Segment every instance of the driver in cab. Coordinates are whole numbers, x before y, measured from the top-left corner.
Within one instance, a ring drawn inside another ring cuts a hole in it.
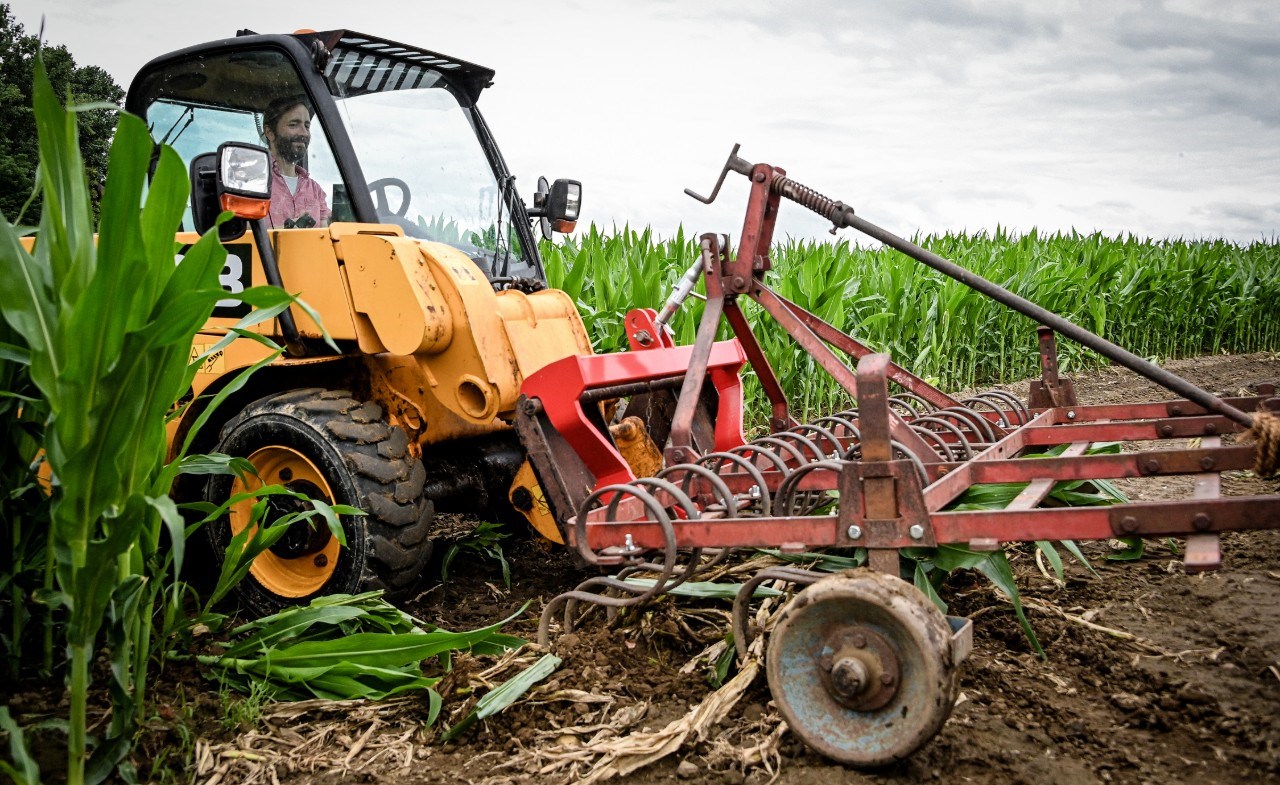
[[[324,191],[301,164],[306,161],[310,138],[311,112],[304,96],[289,96],[276,99],[265,110],[263,124],[263,134],[272,158],[272,193],[269,212],[269,226],[278,229],[325,227],[330,221],[330,211]]]

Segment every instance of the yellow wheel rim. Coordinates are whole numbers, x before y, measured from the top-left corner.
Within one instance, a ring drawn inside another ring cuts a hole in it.
[[[274,548],[263,552],[256,557],[249,573],[267,590],[281,597],[299,598],[314,594],[326,584],[336,569],[340,547],[337,539],[330,536],[322,547],[302,553],[293,554]],[[326,479],[312,461],[298,451],[282,446],[268,446],[255,451],[248,458],[258,471],[259,477],[247,476],[247,485],[238,478],[232,484],[232,495],[260,488],[266,485],[280,485],[296,490],[306,489],[311,496],[320,496],[322,500],[332,504],[333,493]],[[230,534],[237,535],[250,525],[254,499],[247,499],[232,506],[229,512]]]

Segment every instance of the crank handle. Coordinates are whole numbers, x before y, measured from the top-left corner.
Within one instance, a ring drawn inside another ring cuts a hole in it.
[[[730,154],[709,197],[704,197],[690,189],[684,189],[684,193],[705,204],[711,204],[715,200],[722,185],[728,173],[734,171],[749,177],[755,165],[743,159],[737,155],[740,145],[735,143]]]

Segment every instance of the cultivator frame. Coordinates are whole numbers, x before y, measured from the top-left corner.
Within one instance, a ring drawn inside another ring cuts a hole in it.
[[[729,172],[744,174],[752,185],[737,258],[729,255],[727,237],[701,236],[701,257],[685,279],[706,281],[706,305],[694,345],[674,347],[663,324],[691,287],[685,285],[662,312],[635,310],[626,318],[631,353],[563,359],[528,379],[516,424],[565,539],[588,564],[622,568],[616,577],[596,576],[547,605],[540,632],[545,644],[552,619],[563,611],[565,631],[572,628],[580,602],[621,608],[651,600],[719,563],[732,547],[776,548],[793,554],[823,547],[865,547],[870,570],[823,578],[789,566],[765,571],[743,586],[735,603],[734,639],[743,657],[751,634],[746,607],[757,585],[768,579],[807,585],[785,610],[769,643],[768,670],[774,697],[793,730],[822,753],[849,764],[878,765],[907,756],[934,735],[950,712],[956,667],[969,651],[971,628],[963,619],[944,620],[923,595],[899,579],[899,549],[954,544],[994,551],[1002,542],[1186,535],[1185,564],[1189,573],[1219,567],[1219,532],[1280,528],[1280,496],[1221,497],[1221,472],[1253,468],[1278,440],[1275,415],[1246,413],[1280,409],[1273,385],[1261,385],[1256,396],[1222,399],[855,215],[853,210],[787,178],[783,169],[740,159],[736,145],[711,195],[713,201]],[[1007,392],[991,391],[958,401],[765,286],[774,225],[781,199],[795,201],[832,221],[834,227],[851,226],[1038,321],[1042,373],[1026,406]],[[737,301],[743,296],[753,299],[857,401],[857,408],[799,425]],[[1055,333],[1071,338],[1182,396],[1181,400],[1100,406],[1077,406],[1071,382],[1058,376]],[[1057,482],[1174,475],[1195,477],[1190,499],[1077,508],[1043,506]],[[600,402],[630,396],[627,412],[640,411],[667,462],[657,476],[637,478],[611,439]],[[742,435],[740,368],[750,362],[770,403],[773,434],[748,442]],[[955,511],[946,508],[976,484],[1027,482],[1013,502],[999,511]],[[1089,444],[1100,441],[1151,442],[1161,449],[1123,454],[1086,455]],[[1223,436],[1250,430],[1261,446],[1223,445]],[[732,327],[735,340],[715,341],[722,319]],[[1032,457],[1054,446],[1066,446],[1061,455]],[[835,494],[840,500],[835,513],[820,514]],[[1167,442],[1186,438],[1199,444],[1170,448]],[[833,350],[858,359],[853,370]],[[647,584],[626,581],[637,574],[655,579]]]

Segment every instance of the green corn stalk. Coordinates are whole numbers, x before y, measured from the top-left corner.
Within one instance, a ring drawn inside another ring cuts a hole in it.
[[[1165,359],[1211,352],[1247,352],[1280,349],[1280,244],[1260,242],[1242,245],[1221,241],[1161,240],[1033,231],[1019,236],[998,228],[994,233],[919,235],[913,241],[1143,356]],[[786,240],[771,249],[773,267],[765,282],[785,296],[946,389],[965,389],[1039,374],[1035,327],[1029,320],[888,248],[870,249],[839,241]],[[575,299],[599,352],[625,349],[624,312],[635,307],[660,308],[671,286],[698,255],[697,244],[680,231],[672,240],[655,240],[649,231],[615,227],[611,235],[592,225],[580,236],[542,245],[549,281]],[[746,313],[799,418],[806,421],[849,405],[848,397],[774,324],[748,302]],[[1069,341],[1059,343],[1061,368],[1068,373],[1104,364],[1103,358]],[[690,299],[672,324],[678,343],[692,343],[702,305]],[[765,402],[755,376],[745,374],[748,414],[763,424]]]
[[[187,443],[176,461],[166,465],[166,414],[191,384],[200,362],[188,363],[191,338],[209,316],[217,300],[228,296],[216,283],[226,255],[213,232],[192,246],[175,265],[174,234],[190,191],[184,165],[172,148],[160,147],[151,179],[147,181],[154,145],[141,119],[121,114],[110,157],[106,193],[101,206],[102,232],[95,238],[86,177],[77,144],[75,112],[98,107],[62,108],[38,57],[34,98],[40,149],[38,188],[45,204],[32,252],[21,245],[23,231],[0,219],[0,309],[13,341],[5,341],[3,382],[11,395],[17,380],[12,363],[20,364],[34,392],[22,415],[41,415],[40,443],[52,475],[47,546],[50,580],[41,598],[66,619],[58,630],[69,657],[68,783],[101,782],[124,757],[144,708],[148,659],[152,655],[154,608],[164,587],[174,586],[165,617],[172,617],[182,589],[166,580],[169,567],[180,568],[184,538],[182,518],[167,494],[182,465]],[[85,724],[91,662],[103,628],[111,662],[112,721],[88,760]],[[259,288],[242,294],[241,299],[276,314],[294,300],[282,291]],[[46,625],[46,661],[52,661],[54,629]],[[227,342],[246,334],[242,327],[227,337]],[[171,546],[160,547],[166,529]]]
[[[31,348],[30,376],[50,410],[44,446],[55,484],[50,516],[58,601],[67,611],[65,635],[69,656],[68,782],[77,785],[86,779],[85,714],[95,640],[109,612],[127,626],[112,657],[126,674],[144,621],[135,609],[137,544],[155,524],[151,485],[165,454],[164,414],[183,389],[190,338],[222,295],[214,283],[225,253],[211,236],[196,244],[177,266],[174,262],[173,227],[178,225],[186,195],[186,175],[176,153],[162,150],[144,203],[143,191],[152,145],[143,123],[122,114],[110,158],[107,193],[102,203],[102,233],[95,245],[87,183],[77,144],[75,115],[60,106],[39,60],[34,95],[40,150],[39,184],[45,205],[33,254],[24,250],[14,226],[0,220],[0,304],[6,320]],[[119,748],[110,742],[100,746],[93,777]],[[112,741],[134,711],[131,707],[113,720]]]

